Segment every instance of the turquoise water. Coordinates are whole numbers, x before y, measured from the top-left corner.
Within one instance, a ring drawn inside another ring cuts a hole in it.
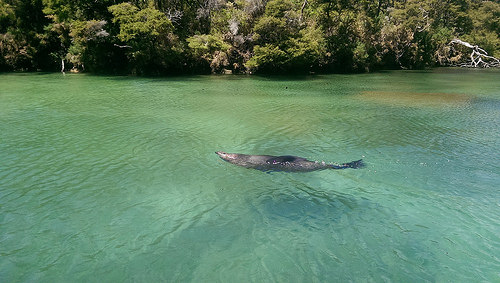
[[[152,79],[71,74],[0,74],[0,282],[427,282],[500,282],[500,71],[440,69],[420,72],[402,71],[357,75],[330,75],[307,77],[202,76]],[[217,150],[250,154],[293,155],[330,162],[344,162],[363,158],[367,165],[365,169],[329,170],[306,173],[264,172],[238,167],[220,160],[216,154]]]

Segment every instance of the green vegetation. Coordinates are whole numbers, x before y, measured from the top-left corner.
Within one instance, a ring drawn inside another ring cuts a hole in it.
[[[387,68],[400,68],[417,69],[441,65],[460,64],[470,59],[468,47],[449,44],[454,38],[478,46],[491,56],[500,57],[500,4],[496,1],[462,0],[367,0],[358,1],[336,0],[133,0],[128,2],[117,0],[0,0],[0,71],[60,70],[63,64],[66,70],[72,69],[81,71],[149,75],[176,73],[221,73],[229,70],[234,73],[359,72]]]

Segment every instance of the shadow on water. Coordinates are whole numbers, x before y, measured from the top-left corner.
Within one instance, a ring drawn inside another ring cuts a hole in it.
[[[276,225],[290,221],[312,229],[321,229],[321,225],[325,220],[336,222],[344,215],[363,206],[369,205],[366,203],[360,204],[359,201],[350,195],[335,191],[335,187],[326,192],[322,187],[317,188],[314,184],[309,184],[305,181],[301,181],[287,173],[275,173],[284,175],[285,180],[275,183],[271,185],[272,189],[259,195],[256,202],[252,204],[253,210],[257,213],[264,216],[268,221],[272,222]]]
[[[372,199],[360,195],[361,189],[355,179],[347,180],[340,175],[335,178],[317,172],[301,174],[280,172],[271,174],[236,167],[226,170],[221,166],[213,170],[215,174],[222,170],[214,181],[215,193],[223,204],[209,211],[198,220],[178,230],[159,246],[156,252],[165,255],[160,262],[152,264],[159,268],[164,265],[169,270],[167,279],[174,281],[197,281],[209,278],[216,281],[235,281],[245,280],[256,281],[269,280],[274,281],[307,280],[313,278],[322,282],[334,277],[345,281],[354,276],[358,278],[373,279],[373,271],[378,270],[377,280],[386,277],[394,280],[408,278],[434,281],[434,272],[425,270],[426,265],[437,260],[431,251],[422,256],[421,251],[428,249],[428,238],[418,231],[413,231],[393,208],[382,205],[376,198]],[[394,274],[404,274],[404,270],[413,272],[411,277],[394,277]],[[292,278],[286,270],[296,270]],[[401,261],[411,264],[402,269]],[[373,245],[386,248],[372,249]]]

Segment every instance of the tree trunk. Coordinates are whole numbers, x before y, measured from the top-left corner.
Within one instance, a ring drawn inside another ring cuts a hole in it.
[[[308,3],[308,1],[306,0],[304,0],[303,4],[301,8],[301,12],[300,16],[299,21],[302,22],[304,13],[304,10],[306,6]]]
[[[376,16],[379,16],[381,9],[382,5],[382,1],[384,0],[379,0],[378,3],[377,11],[376,12]]]

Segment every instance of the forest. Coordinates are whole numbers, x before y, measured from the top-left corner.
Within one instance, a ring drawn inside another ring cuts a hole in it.
[[[464,66],[479,67],[498,66],[500,54],[500,5],[499,1],[452,0],[202,0],[0,0],[0,71],[66,71],[117,74],[154,75],[208,73],[245,73],[254,74],[362,72],[384,69],[420,69],[438,66]]]

